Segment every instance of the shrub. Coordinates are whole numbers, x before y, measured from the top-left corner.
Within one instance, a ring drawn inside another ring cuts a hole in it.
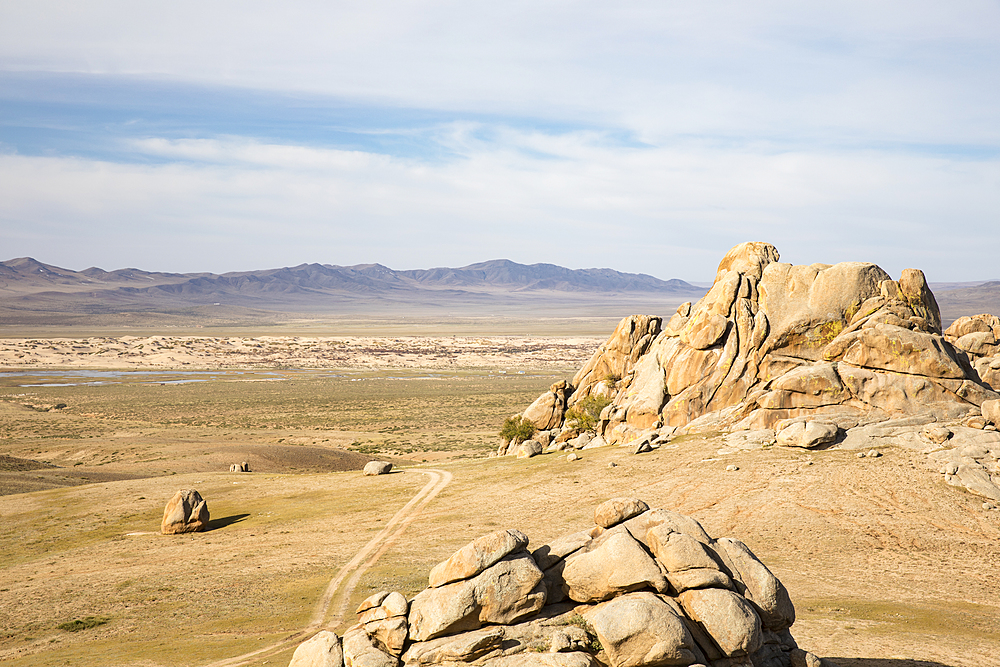
[[[612,402],[608,397],[600,395],[591,395],[580,400],[571,408],[566,413],[566,424],[582,430],[592,430],[596,427],[599,416],[605,407]]]
[[[57,628],[69,632],[75,632],[100,626],[106,624],[111,619],[100,617],[94,617],[93,616],[80,619],[76,619],[72,621],[60,624]]]
[[[500,431],[501,438],[508,442],[519,443],[529,439],[534,435],[536,428],[532,422],[519,415],[505,420]]]

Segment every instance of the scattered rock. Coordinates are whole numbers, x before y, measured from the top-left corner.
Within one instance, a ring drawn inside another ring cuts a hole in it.
[[[387,474],[392,470],[393,464],[389,462],[375,461],[371,461],[365,465],[362,473],[367,476],[373,476]]]
[[[567,455],[567,460],[570,461],[575,461],[580,460],[580,456],[574,452]]]
[[[520,444],[517,449],[517,458],[530,458],[538,455],[542,453],[543,449],[541,444],[535,440],[527,440]]]
[[[245,473],[251,472],[251,470],[248,462],[244,461],[238,464],[232,464],[230,467],[230,472]]]
[[[872,449],[874,450],[869,450],[867,453],[867,457],[872,458],[877,458],[882,456],[882,455],[879,451]]]
[[[165,507],[161,524],[161,534],[179,534],[206,531],[210,520],[210,516],[207,504],[196,489],[178,490]]]
[[[739,469],[739,467],[735,465],[727,465],[726,467],[726,471],[728,472],[732,472],[740,470]]]
[[[952,437],[952,431],[945,427],[932,424],[925,427],[922,432],[923,437],[935,444],[942,444]]]

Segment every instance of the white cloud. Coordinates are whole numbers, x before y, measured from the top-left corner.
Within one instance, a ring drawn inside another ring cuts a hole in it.
[[[342,264],[376,261],[398,268],[456,265],[502,256],[526,263],[544,261],[576,267],[601,266],[695,280],[710,277],[718,259],[733,243],[755,239],[771,241],[794,263],[874,260],[892,272],[915,265],[942,279],[978,279],[993,268],[992,249],[981,240],[997,237],[995,211],[1000,210],[1000,163],[853,152],[719,150],[693,142],[660,148],[622,148],[592,133],[549,136],[506,129],[498,142],[477,143],[454,132],[462,157],[435,163],[357,152],[260,143],[239,139],[141,141],[134,147],[145,155],[171,158],[165,165],[119,164],[78,159],[8,155],[0,157],[0,221],[6,229],[30,219],[35,234],[53,240],[42,260],[84,269],[60,258],[87,256],[111,269],[126,263],[164,270],[237,270],[313,261]],[[30,247],[30,239],[11,239],[14,246]]]

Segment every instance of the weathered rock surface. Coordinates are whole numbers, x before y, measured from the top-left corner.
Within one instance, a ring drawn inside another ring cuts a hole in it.
[[[769,244],[756,242],[737,245],[721,260],[712,289],[696,305],[684,304],[661,331],[659,317],[630,315],[555,399],[548,399],[547,428],[561,423],[554,409],[559,401],[569,405],[598,391],[613,401],[601,416],[598,434],[611,444],[634,441],[650,429],[681,427],[688,432],[719,430],[772,429],[785,420],[804,417],[803,422],[826,422],[843,429],[929,411],[938,419],[955,419],[986,401],[1000,398],[993,388],[1000,388],[1000,319],[987,315],[957,320],[944,334],[936,301],[919,269],[906,269],[896,281],[874,264],[855,262],[795,266],[778,262],[778,251]]]
[[[667,591],[667,583],[657,564],[623,526],[619,526],[604,532],[583,548],[567,557],[562,571],[563,589],[569,598],[578,602],[594,602],[610,599],[616,595],[649,587],[662,592]]]
[[[429,587],[434,588],[457,581],[470,578],[480,573],[512,552],[525,550],[528,544],[528,537],[519,531],[511,529],[495,532],[478,538],[432,569],[429,576]]]
[[[375,476],[389,473],[392,469],[393,465],[389,462],[375,461],[369,461],[364,467],[363,474],[367,476]]]
[[[409,619],[409,634],[413,640],[422,641],[443,635],[478,628],[485,624],[507,624],[515,622],[538,611],[545,603],[545,588],[541,584],[542,574],[529,553],[522,551],[509,555],[471,579],[424,590],[411,601]]]
[[[293,655],[288,667],[343,667],[344,661],[340,638],[335,633],[328,631],[322,631],[298,646]]]
[[[705,658],[679,613],[659,596],[645,591],[625,595],[601,604],[586,612],[585,617],[593,627],[613,667],[640,667],[646,665],[689,665],[705,662]]]
[[[597,526],[566,535],[527,553],[527,537],[515,530],[500,530],[472,541],[431,571],[431,585],[408,602],[400,593],[381,592],[371,596],[358,607],[358,623],[345,633],[342,648],[344,665],[386,667],[402,664],[406,667],[480,665],[484,667],[649,667],[674,665],[688,667],[791,667],[802,664],[820,664],[816,657],[798,648],[789,631],[796,613],[784,587],[741,541],[730,538],[712,539],[696,520],[664,509],[650,509],[638,498],[617,498],[601,507],[613,510],[614,521],[604,521],[602,508],[595,512]],[[321,633],[298,648],[290,667],[339,666],[336,638]],[[962,454],[982,459],[991,455],[988,447],[978,445]],[[571,601],[552,603],[545,592],[555,590]]]
[[[206,531],[210,520],[210,516],[207,504],[197,490],[190,489],[186,490],[179,490],[166,505],[161,523],[161,534],[179,534]]]
[[[603,528],[610,528],[626,520],[634,517],[648,510],[649,506],[638,498],[622,497],[612,499],[600,505],[595,509],[594,518],[595,524]]]

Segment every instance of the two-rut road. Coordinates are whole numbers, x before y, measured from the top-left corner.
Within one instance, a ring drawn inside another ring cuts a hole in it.
[[[422,509],[450,483],[453,477],[450,472],[438,469],[411,469],[406,472],[428,475],[430,479],[424,487],[388,521],[383,530],[370,541],[346,564],[336,574],[317,603],[308,625],[303,629],[278,642],[245,654],[212,663],[205,667],[238,667],[285,650],[299,643],[323,627],[334,627],[344,618],[352,592],[365,572],[379,560],[417,517]],[[335,613],[328,619],[331,608]]]

